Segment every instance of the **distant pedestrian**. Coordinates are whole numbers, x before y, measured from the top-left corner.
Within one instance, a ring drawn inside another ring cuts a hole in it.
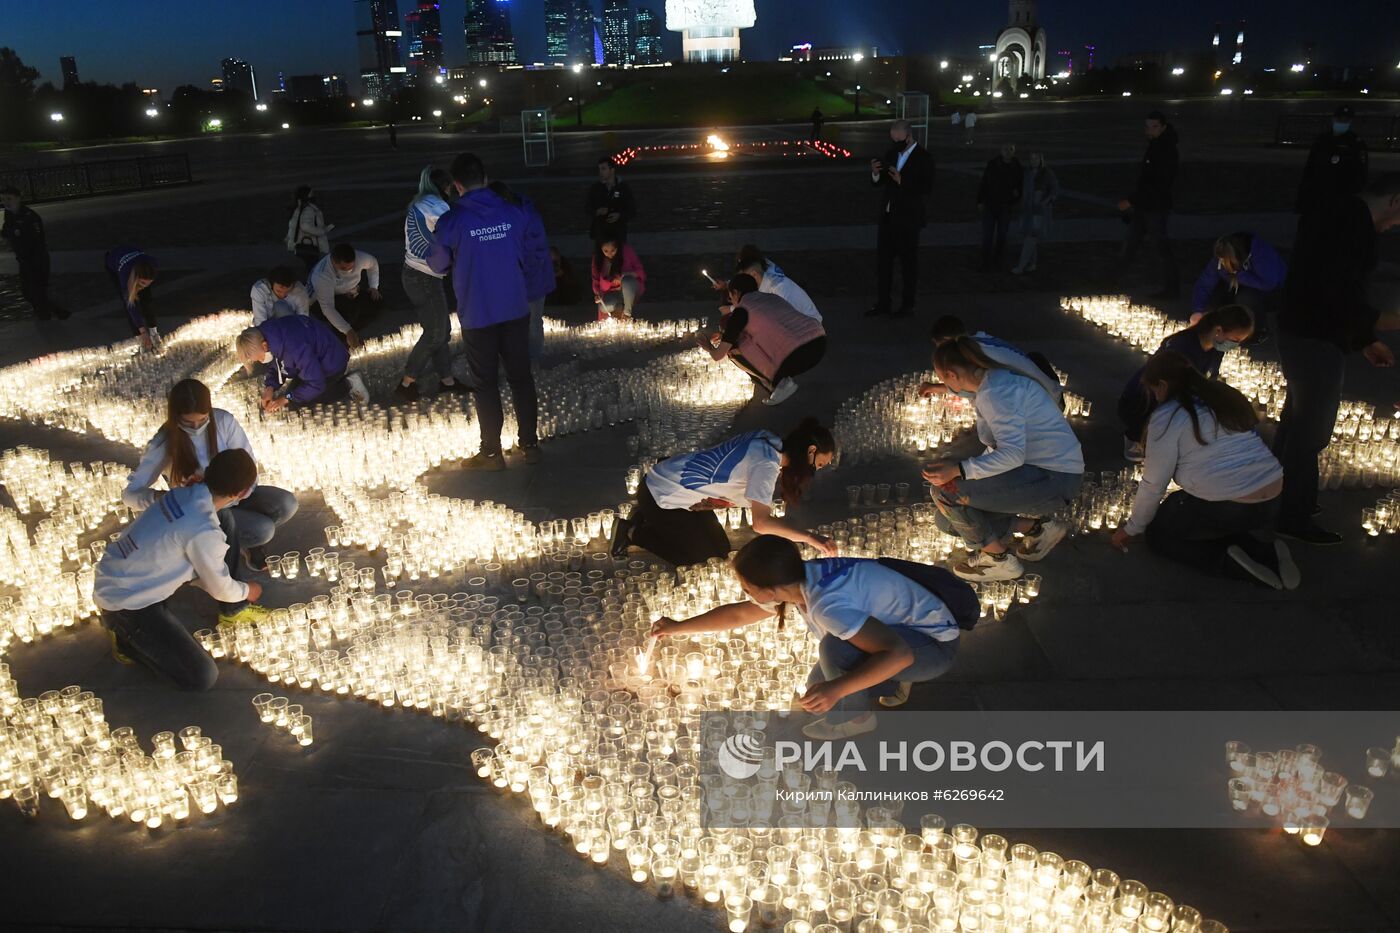
[[[975,136],[975,129],[978,121],[978,117],[975,110],[969,110],[962,119],[964,144],[970,146],[973,144]]]
[[[825,116],[819,108],[814,108],[810,118],[811,122],[811,141],[814,142],[821,140],[825,120]]]
[[[503,363],[512,394],[519,445],[526,465],[541,461],[538,436],[538,398],[529,356],[529,309],[525,271],[528,260],[525,230],[527,219],[522,211],[489,189],[486,170],[478,156],[463,152],[451,164],[452,183],[459,196],[452,208],[439,219],[428,258],[429,267],[440,274],[451,271],[469,367],[476,387],[474,399],[480,432],[480,451],[462,464],[465,470],[499,471],[505,468],[502,445],[504,418],[499,386],[500,367]]]
[[[447,171],[430,165],[421,170],[417,194],[408,206],[404,224],[405,238],[405,256],[401,274],[403,288],[415,310],[423,330],[406,360],[404,373],[394,391],[395,398],[405,402],[418,401],[420,394],[417,384],[431,366],[439,378],[439,392],[466,393],[468,389],[454,379],[452,366],[450,314],[443,274],[433,271],[427,262],[438,221],[450,208],[445,196],[452,178]]]
[[[591,269],[592,286],[599,321],[609,317],[632,318],[636,301],[645,293],[646,272],[636,252],[617,231],[607,232],[596,242]]]
[[[916,302],[918,270],[918,242],[921,230],[927,223],[926,199],[932,188],[935,163],[926,149],[917,145],[907,120],[897,120],[891,125],[890,136],[893,145],[881,158],[870,161],[871,183],[882,191],[877,240],[877,300],[866,316],[892,315],[901,316],[911,313]],[[896,258],[900,262],[902,274],[901,302],[897,310],[892,309],[893,268]]]
[[[158,268],[156,260],[136,247],[120,246],[105,253],[104,263],[109,279],[117,290],[124,311],[134,336],[138,336],[144,349],[155,349],[159,338],[153,304],[153,286]]]
[[[0,205],[3,209],[4,219],[0,234],[14,253],[18,265],[21,295],[31,306],[36,319],[47,320],[51,318],[66,319],[70,312],[51,301],[48,294],[50,275],[50,260],[43,222],[39,214],[24,204],[20,191],[13,187],[0,188]]]
[[[957,108],[953,112],[950,118],[950,126],[955,131],[959,130],[962,126],[963,122],[963,115],[961,109]]]
[[[392,150],[397,151],[398,147],[397,131],[395,123],[390,122],[388,125],[388,134],[390,146]]]
[[[1145,118],[1145,130],[1148,142],[1141,161],[1137,184],[1131,195],[1118,201],[1118,208],[1129,224],[1121,255],[1123,268],[1131,265],[1145,238],[1152,238],[1159,265],[1160,286],[1150,297],[1160,299],[1173,299],[1179,295],[1180,285],[1168,229],[1170,214],[1173,204],[1173,191],[1179,164],[1177,132],[1160,111],[1150,111]]]
[[[298,279],[297,272],[290,266],[278,266],[271,270],[268,275],[254,283],[250,292],[250,302],[252,310],[252,323],[255,327],[269,319],[296,315],[309,316],[311,299],[307,288]]]
[[[1334,112],[1330,131],[1317,137],[1311,148],[1297,196],[1296,211],[1301,214],[1308,210],[1323,207],[1339,198],[1357,195],[1365,188],[1368,175],[1368,152],[1365,142],[1351,129],[1355,113],[1350,105],[1341,105]]]
[[[997,156],[988,161],[984,169],[977,196],[977,205],[982,221],[981,269],[985,272],[998,271],[1003,258],[1011,216],[1022,198],[1023,168],[1016,156],[1014,145],[1004,144]]]
[[[587,198],[586,209],[590,239],[596,242],[610,228],[626,240],[630,223],[635,215],[636,207],[634,197],[629,185],[617,177],[616,166],[609,156],[602,156],[597,163],[598,180],[591,185]]]
[[[519,208],[525,215],[526,264],[525,269],[527,296],[530,313],[530,359],[537,362],[543,355],[544,345],[543,309],[548,297],[556,288],[553,260],[542,218],[532,201],[509,188],[504,182],[494,181],[488,187],[503,199]]]
[[[1022,181],[1021,218],[1022,248],[1019,260],[1011,272],[1018,275],[1035,271],[1037,267],[1039,243],[1050,236],[1053,217],[1054,203],[1059,193],[1058,177],[1046,163],[1041,152],[1032,152]]]
[[[316,201],[312,186],[303,185],[296,189],[294,202],[290,210],[285,242],[287,249],[301,259],[309,274],[320,259],[330,249],[328,235],[335,225],[325,223],[324,216]]]
[[[1283,309],[1279,315],[1279,358],[1288,393],[1273,447],[1284,469],[1284,486],[1278,522],[1278,533],[1311,544],[1337,544],[1343,536],[1319,526],[1314,518],[1319,486],[1318,457],[1331,441],[1342,392],[1348,354],[1359,351],[1372,366],[1394,367],[1395,355],[1378,333],[1400,329],[1400,311],[1381,312],[1368,298],[1368,282],[1378,263],[1378,234],[1400,223],[1400,171],[1381,175],[1359,196],[1347,196],[1301,215],[1290,261]]]
[[[380,291],[380,267],[377,258],[346,243],[338,243],[311,271],[312,295],[318,306],[321,318],[338,332],[350,350],[357,349],[363,342],[358,332],[375,316],[382,298]]]

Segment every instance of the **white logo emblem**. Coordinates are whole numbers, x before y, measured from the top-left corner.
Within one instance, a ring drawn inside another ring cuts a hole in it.
[[[722,773],[735,780],[746,780],[756,775],[761,768],[763,748],[757,738],[749,733],[737,733],[724,740],[717,753],[717,761]]]

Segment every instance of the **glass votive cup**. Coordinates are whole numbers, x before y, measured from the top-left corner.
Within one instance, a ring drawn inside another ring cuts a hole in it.
[[[1345,810],[1348,816],[1354,819],[1359,820],[1364,818],[1374,797],[1374,792],[1368,787],[1361,785],[1348,785],[1345,790]]]
[[[261,722],[265,723],[269,723],[273,722],[274,714],[270,707],[270,703],[274,698],[272,694],[268,693],[258,693],[252,699],[252,704]]]
[[[238,781],[236,775],[229,773],[221,773],[215,780],[217,795],[221,803],[226,806],[238,801]]]
[[[1304,844],[1310,846],[1315,846],[1320,844],[1330,824],[1326,816],[1312,815],[1300,824],[1299,836]]]
[[[314,739],[313,732],[312,717],[307,714],[302,714],[299,718],[297,723],[291,730],[301,747],[307,747],[313,744]]]
[[[1247,810],[1250,804],[1252,787],[1249,781],[1243,778],[1233,778],[1228,781],[1228,791],[1229,799],[1232,809],[1238,812],[1243,812]]]
[[[728,930],[732,933],[744,933],[748,928],[753,905],[752,900],[749,896],[739,893],[734,893],[726,896],[724,902],[727,916]]]
[[[287,711],[289,703],[287,697],[273,697],[268,704],[268,712],[271,717],[269,721],[275,726],[279,728],[285,728],[287,723]]]
[[[198,726],[188,726],[181,729],[178,735],[183,749],[190,750],[196,744],[194,740],[202,737],[202,729]]]
[[[1370,747],[1365,750],[1365,769],[1368,776],[1375,778],[1385,777],[1389,770],[1391,754],[1389,749],[1378,747]]]
[[[81,785],[66,785],[59,791],[59,797],[71,819],[75,820],[81,820],[86,817],[88,810],[88,799],[86,789]]]

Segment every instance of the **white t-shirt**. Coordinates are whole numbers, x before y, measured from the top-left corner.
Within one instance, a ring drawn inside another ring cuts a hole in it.
[[[646,476],[647,486],[659,506],[666,509],[688,509],[697,504],[711,500],[716,506],[755,503],[770,505],[773,501],[781,466],[781,439],[771,432],[760,430],[739,435],[707,450],[675,456],[655,465]]]
[[[955,641],[960,635],[956,621],[944,603],[921,585],[873,560],[837,557],[806,561],[802,590],[807,606],[803,616],[810,630],[819,637],[828,634],[849,641],[872,616],[887,626],[911,628],[939,641]]]

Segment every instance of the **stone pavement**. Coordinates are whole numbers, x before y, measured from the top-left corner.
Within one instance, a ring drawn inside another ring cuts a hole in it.
[[[73,825],[49,808],[33,823],[0,806],[0,872],[7,894],[1,926],[14,929],[383,930],[714,930],[723,920],[684,901],[660,902],[613,871],[594,871],[540,826],[527,805],[485,790],[465,766],[476,734],[429,718],[301,694],[317,723],[317,745],[300,751],[256,722],[247,700],[266,685],[245,669],[224,664],[216,689],[198,697],[172,693],[141,672],[111,663],[102,634],[86,626],[6,656],[26,695],[78,681],[104,698],[109,718],[144,735],[196,722],[223,744],[241,776],[242,799],[218,817],[154,836],[93,818]],[[1327,493],[1324,520],[1352,537],[1339,549],[1296,549],[1305,582],[1296,593],[1269,593],[1165,564],[1140,549],[1118,555],[1099,537],[1072,538],[1045,563],[1043,598],[971,633],[948,677],[916,690],[911,705],[921,709],[1395,709],[1400,661],[1392,578],[1396,541],[1361,539],[1358,512],[1378,491]],[[1112,402],[1141,357],[1057,310],[1059,293],[1112,291],[1105,274],[1121,229],[1113,218],[1064,218],[1053,265],[1030,280],[973,274],[972,224],[949,224],[931,230],[919,315],[908,319],[868,321],[871,242],[862,226],[804,225],[765,215],[762,226],[734,232],[646,230],[656,288],[644,311],[650,317],[692,316],[714,301],[697,274],[701,264],[721,262],[741,241],[756,237],[818,297],[833,338],[828,358],[781,409],[748,405],[736,425],[783,428],[807,412],[830,418],[841,403],[884,378],[927,366],[926,324],[943,312],[1046,353],[1095,404],[1095,418],[1077,424],[1091,470],[1120,466]],[[984,827],[1134,877],[1244,931],[1400,929],[1400,831],[1334,829],[1316,850],[1269,831],[1095,832]],[[506,502],[535,518],[573,516],[620,500],[626,425],[555,440],[540,467],[481,477],[441,470],[430,482],[437,492]],[[185,190],[165,209],[160,198],[143,199],[154,215],[165,210],[166,238],[150,242],[182,275],[162,284],[162,300],[174,318],[209,310],[209,300],[245,296],[250,274],[284,255],[261,234],[215,250],[190,234]],[[110,310],[62,328],[0,323],[0,362],[121,335]],[[917,480],[910,457],[845,467],[821,478],[801,515],[814,523],[845,513],[843,486],[851,482]],[[44,447],[63,459],[136,461],[131,449],[40,427],[0,422],[0,444]],[[1205,261],[1205,241],[1236,221],[1287,231],[1287,217],[1243,213],[1242,217],[1184,217],[1183,269]],[[318,496],[308,494],[277,548],[309,549],[332,519]],[[1385,406],[1400,395],[1392,375],[1353,364],[1346,394]],[[125,200],[44,207],[75,222],[114,226]],[[392,204],[348,209],[333,216],[347,224],[384,224]],[[102,301],[101,286],[60,271],[60,286]],[[309,591],[283,582],[269,587],[267,602],[283,606]],[[210,187],[239,187],[236,159],[223,160]],[[396,301],[373,331],[382,333],[407,319]],[[185,594],[183,603],[201,619],[213,612],[199,594]],[[597,144],[570,142],[583,169]],[[387,167],[365,156],[367,178]],[[588,315],[581,305],[564,313],[576,322]],[[406,149],[429,146],[406,133]],[[1131,164],[1136,145],[1115,152]]]

